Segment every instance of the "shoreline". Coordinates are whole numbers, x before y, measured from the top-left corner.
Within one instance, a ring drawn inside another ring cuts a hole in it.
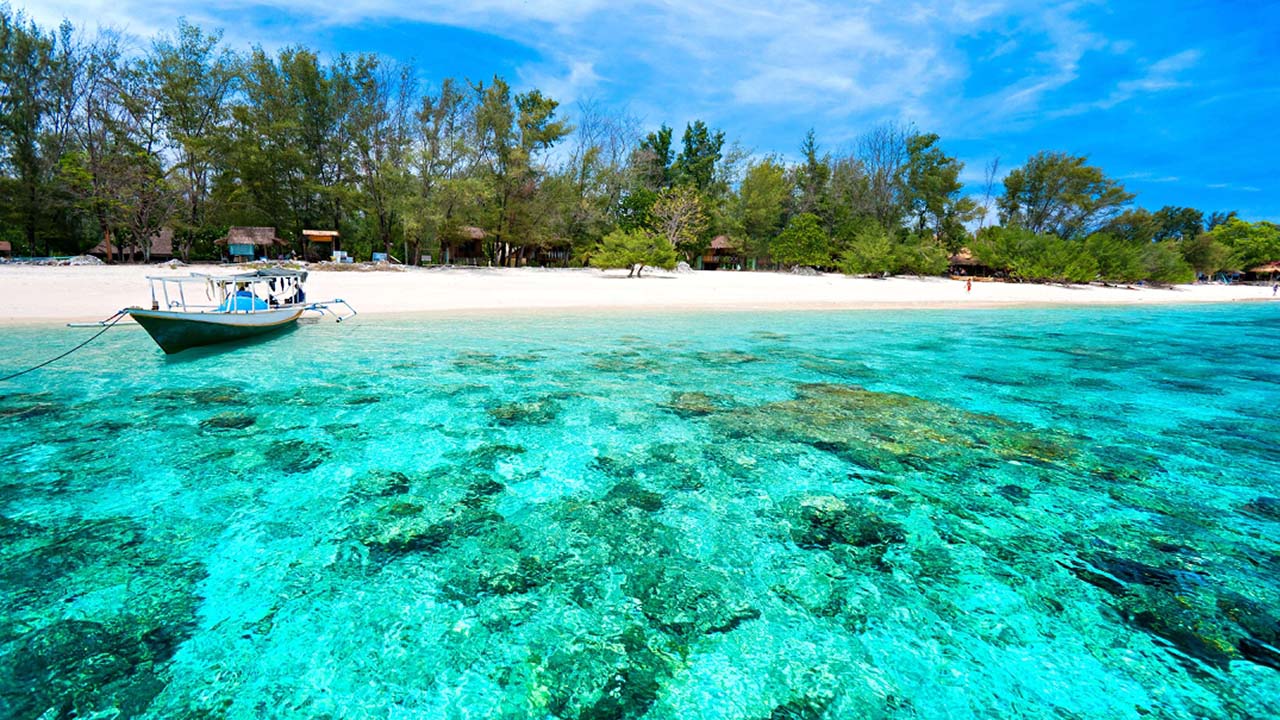
[[[684,274],[665,273],[627,279],[624,271],[603,272],[590,269],[482,268],[409,268],[399,271],[351,271],[309,270],[308,297],[316,301],[343,298],[363,316],[394,318],[455,316],[490,317],[560,314],[598,314],[718,312],[801,312],[855,310],[945,310],[1113,306],[1118,307],[1216,304],[1272,301],[1271,288],[1263,286],[1186,285],[1169,288],[1042,285],[1026,283],[978,282],[966,293],[964,281],[930,277],[857,278],[834,274],[808,276],[763,272],[696,271]],[[0,265],[0,326],[34,326],[97,321],[124,307],[149,305],[148,275],[181,276],[194,271],[228,275],[236,269],[228,266],[48,266]]]

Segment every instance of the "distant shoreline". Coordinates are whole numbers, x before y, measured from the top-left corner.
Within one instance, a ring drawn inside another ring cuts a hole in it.
[[[983,282],[966,291],[964,281],[929,277],[855,278],[834,274],[802,276],[781,273],[708,271],[630,279],[621,271],[602,272],[590,269],[492,268],[409,268],[399,272],[374,272],[312,270],[308,283],[309,300],[345,299],[364,316],[410,317],[531,315],[554,314],[681,312],[992,309],[1005,307],[1140,306],[1271,301],[1271,287],[1236,285],[1184,285],[1171,288],[1070,286]],[[172,268],[154,265],[54,267],[0,264],[0,325],[8,326],[90,321],[104,318],[124,307],[150,304],[147,275],[184,275],[192,271],[230,274],[234,267]]]

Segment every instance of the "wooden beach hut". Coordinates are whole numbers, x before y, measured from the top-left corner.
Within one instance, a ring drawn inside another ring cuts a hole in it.
[[[100,242],[85,253],[107,261],[134,262],[147,258],[139,247],[121,248],[105,236]],[[150,238],[149,261],[166,261],[174,257],[174,229],[166,227],[161,230]]]
[[[0,257],[8,258],[12,258],[12,246],[10,241],[0,241]]]
[[[996,276],[995,271],[977,260],[969,248],[965,247],[949,257],[948,262],[948,274],[954,278],[960,277],[969,278],[978,277],[982,278]]]
[[[718,235],[713,239],[703,255],[699,258],[701,269],[711,270],[740,268],[742,264],[740,255],[741,250],[731,238],[725,235]]]
[[[303,256],[309,261],[331,259],[335,251],[340,251],[339,232],[335,230],[314,230],[304,229],[302,233],[303,241]]]
[[[217,240],[216,244],[225,248],[224,258],[236,262],[243,262],[270,256],[288,244],[278,237],[274,227],[242,227],[238,226],[229,228],[228,235]]]
[[[456,229],[452,234],[441,238],[441,264],[484,265],[486,259],[483,244],[487,234],[482,228],[471,226],[464,226]]]
[[[1270,282],[1274,282],[1277,276],[1280,275],[1280,260],[1276,260],[1249,269],[1249,275],[1252,277],[1246,277],[1245,280],[1257,280]]]

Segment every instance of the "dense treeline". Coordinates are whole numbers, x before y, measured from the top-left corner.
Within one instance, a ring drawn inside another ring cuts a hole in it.
[[[808,266],[854,274],[944,273],[953,254],[967,247],[974,262],[1015,279],[1066,281],[1175,281],[1280,259],[1280,227],[1172,206],[1153,212],[1132,208],[1133,195],[1082,157],[1040,152],[996,186],[997,162],[990,165],[983,194],[965,192],[959,178],[964,165],[944,151],[939,137],[895,124],[874,128],[841,154],[823,153],[812,131],[803,139],[799,163],[751,154],[702,121],[642,134],[635,120],[586,103],[568,112],[536,89],[516,94],[500,76],[486,82],[446,79],[427,88],[415,68],[372,55],[342,55],[327,61],[303,47],[236,53],[224,47],[220,35],[183,22],[139,52],[127,52],[122,38],[107,30],[87,39],[66,23],[51,32],[0,4],[0,234],[19,256],[80,253],[104,240],[146,259],[152,235],[173,227],[176,253],[187,259],[215,256],[214,242],[232,225],[271,226],[295,244],[304,228],[340,230],[347,250],[366,257],[373,250],[439,258],[442,246],[479,239],[484,262],[638,267],[698,260],[718,237],[717,256],[733,267]]]

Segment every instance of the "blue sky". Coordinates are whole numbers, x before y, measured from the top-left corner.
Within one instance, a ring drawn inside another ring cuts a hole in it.
[[[866,2],[711,0],[679,4],[658,0],[628,3],[599,0],[417,0],[409,4],[387,0],[212,0],[198,5],[178,0],[42,0],[26,3],[25,11],[46,26],[66,17],[81,27],[112,26],[142,38],[172,30],[179,15],[208,28],[222,27],[231,46],[303,44],[323,52],[370,51],[417,63],[427,83],[452,75],[480,79],[501,73],[518,89],[537,87],[561,102],[571,116],[575,103],[589,101],[629,112],[647,129],[702,119],[758,153],[796,156],[803,135],[812,126],[822,148],[839,153],[859,134],[882,121],[911,122],[942,137],[943,148],[965,160],[967,189],[979,193],[985,164],[997,155],[1005,172],[1041,149],[1083,154],[1138,194],[1138,204],[1154,209],[1166,203],[1240,212],[1246,218],[1280,220],[1280,138],[1280,4],[1261,0],[1039,3],[1022,0],[873,0]]]

